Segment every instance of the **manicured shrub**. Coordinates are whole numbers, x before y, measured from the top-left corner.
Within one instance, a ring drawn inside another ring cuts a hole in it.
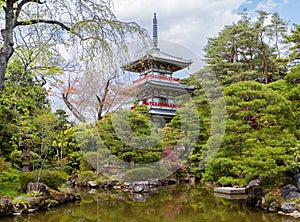
[[[151,178],[157,178],[159,177],[159,173],[156,169],[145,167],[139,167],[141,168],[137,168],[129,170],[125,173],[125,181],[129,182],[138,181],[142,181],[147,180]]]
[[[65,172],[57,171],[43,170],[40,177],[40,182],[47,185],[48,186],[53,189],[58,190],[58,187],[62,185],[68,178],[68,176]],[[33,171],[31,172],[26,172],[21,174],[20,177],[20,182],[22,191],[26,191],[27,187],[27,184],[30,182],[37,182],[38,178],[38,171]]]
[[[138,157],[134,157],[133,159],[135,159],[133,160],[141,164],[144,164],[157,162],[161,159],[160,156],[161,155],[157,152],[150,152],[152,151],[148,152]]]

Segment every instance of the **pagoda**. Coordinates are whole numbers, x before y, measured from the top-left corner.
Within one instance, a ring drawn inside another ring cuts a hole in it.
[[[129,72],[139,73],[139,78],[133,82],[133,87],[136,87],[135,100],[135,105],[143,105],[147,106],[151,115],[151,119],[158,127],[162,127],[172,119],[175,115],[176,110],[182,107],[188,94],[194,90],[194,87],[187,86],[179,83],[180,78],[174,78],[173,73],[188,67],[192,64],[192,61],[173,56],[167,53],[161,51],[158,47],[158,41],[157,22],[156,13],[154,13],[153,24],[153,44],[154,46],[151,51],[135,61],[131,62],[123,67],[123,69]]]

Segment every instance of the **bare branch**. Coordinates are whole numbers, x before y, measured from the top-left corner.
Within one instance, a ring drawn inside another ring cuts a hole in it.
[[[23,21],[19,21],[15,23],[15,27],[18,26],[23,26],[35,24],[42,23],[50,24],[54,25],[58,25],[59,26],[63,29],[67,31],[70,31],[71,29],[70,27],[61,22],[54,20],[38,19],[32,19],[34,20]]]
[[[78,111],[72,104],[69,100],[68,95],[68,93],[63,93],[62,96],[64,102],[68,108],[74,115],[78,120],[82,122],[86,122],[86,120],[84,116],[79,112]]]

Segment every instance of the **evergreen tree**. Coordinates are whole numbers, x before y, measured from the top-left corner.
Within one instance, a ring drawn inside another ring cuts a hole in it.
[[[268,83],[273,81],[273,73],[284,75],[284,66],[279,70],[279,62],[283,66],[285,60],[281,61],[279,43],[286,31],[286,25],[279,17],[277,13],[274,13],[272,21],[270,25],[266,25],[267,13],[263,11],[259,11],[257,20],[252,21],[244,12],[241,20],[231,25],[227,26],[221,31],[217,37],[208,39],[208,42],[204,50],[206,52],[205,59],[208,65],[216,75],[219,80],[225,85],[226,85],[240,81],[257,79],[264,83]],[[273,45],[271,40],[275,40]],[[275,52],[275,47],[277,51]]]
[[[105,147],[110,150],[113,155],[126,162],[138,163],[142,164],[147,163],[152,163],[158,161],[160,158],[160,153],[162,150],[160,142],[160,136],[159,129],[151,123],[148,108],[144,106],[139,106],[131,111],[124,110],[116,113],[105,116],[102,120],[98,122],[98,126],[99,134]]]
[[[6,85],[1,98],[0,114],[1,122],[1,138],[0,136],[1,148],[0,153],[5,157],[21,167],[23,156],[19,146],[20,141],[31,150],[31,163],[33,168],[40,168],[42,163],[46,163],[47,167],[60,166],[60,160],[72,152],[77,151],[77,145],[75,139],[74,141],[72,126],[68,123],[66,114],[58,110],[56,114],[51,112],[51,108],[47,98],[47,91],[44,87],[44,82],[36,79],[34,71],[25,71],[22,63],[18,60],[15,60],[10,63],[8,68]]]
[[[225,185],[232,184],[245,185],[252,179],[260,178],[265,184],[269,184],[273,182],[282,182],[288,180],[289,173],[295,172],[294,165],[294,154],[293,150],[296,145],[296,140],[294,132],[295,128],[294,114],[291,108],[291,102],[286,99],[282,94],[269,87],[253,81],[247,81],[234,84],[225,88],[224,93],[226,100],[226,105],[228,114],[226,131],[222,145],[215,159],[208,165],[203,176],[203,181],[217,181],[221,184]]]
[[[283,38],[287,33],[287,23],[282,20],[277,12],[276,12],[272,14],[271,24],[267,27],[270,34],[272,38],[275,42],[275,46],[277,53],[275,61],[276,68],[277,74],[277,80],[279,80],[282,76],[283,71],[286,71],[285,68],[287,61],[286,59],[282,59],[281,56],[281,49],[280,44],[283,44]]]
[[[290,56],[289,54],[292,64],[297,64],[299,63],[300,55],[300,25],[295,25],[295,27],[292,31],[292,34],[288,36],[286,36],[286,41],[289,43],[291,43],[290,52]]]
[[[33,116],[41,109],[49,109],[49,105],[46,98],[47,92],[42,86],[42,83],[34,81],[34,76],[31,72],[25,73],[22,64],[17,59],[9,64],[7,75],[6,89],[3,91],[3,95],[1,98],[1,146],[1,151],[4,156],[9,159],[9,156],[11,152],[18,148],[18,143],[23,134],[30,131],[33,128],[32,121]]]

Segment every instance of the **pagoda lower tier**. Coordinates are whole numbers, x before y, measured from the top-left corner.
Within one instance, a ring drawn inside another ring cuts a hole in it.
[[[151,115],[152,121],[159,127],[163,127],[167,123],[175,116],[176,110],[182,107],[185,102],[189,100],[190,96],[190,92],[194,91],[194,87],[187,86],[179,83],[177,78],[156,75],[152,74],[148,74],[139,79],[134,81],[133,87],[135,88],[135,105],[143,105],[147,106]]]

